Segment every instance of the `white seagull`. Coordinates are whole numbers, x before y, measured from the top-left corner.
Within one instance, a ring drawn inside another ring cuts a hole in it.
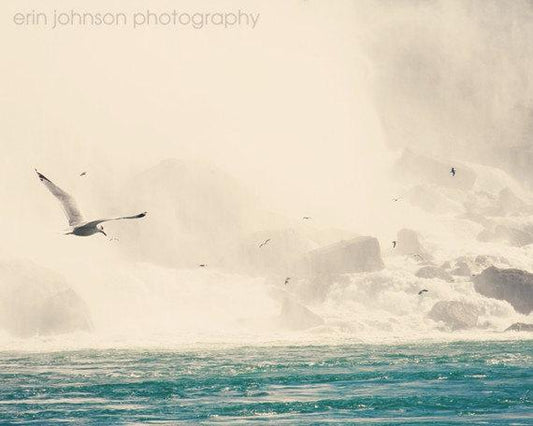
[[[67,217],[70,227],[69,232],[66,232],[65,235],[90,236],[97,233],[101,233],[107,236],[101,224],[105,222],[126,219],[135,219],[145,217],[148,212],[144,212],[133,216],[118,217],[114,218],[101,219],[90,221],[85,221],[73,198],[68,193],[64,191],[35,169],[36,172],[40,180],[59,201]]]

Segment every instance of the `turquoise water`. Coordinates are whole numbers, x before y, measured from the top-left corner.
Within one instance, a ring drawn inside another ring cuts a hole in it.
[[[276,424],[368,423],[373,424],[510,424],[521,425],[532,424],[533,341],[469,342],[391,346],[377,345],[254,347],[223,349],[171,351],[127,350],[96,350],[44,353],[0,352],[0,420],[4,423],[56,423],[60,421],[89,424],[128,423],[248,423],[252,421]]]

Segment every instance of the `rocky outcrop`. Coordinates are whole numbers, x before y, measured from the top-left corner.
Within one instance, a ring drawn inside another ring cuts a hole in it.
[[[0,327],[15,336],[23,337],[64,333],[80,330],[90,330],[92,326],[87,306],[77,293],[69,287],[61,276],[47,269],[27,261],[12,261],[8,262],[0,262],[0,313]]]
[[[283,302],[280,317],[280,322],[283,327],[293,330],[302,330],[322,325],[326,322],[319,316],[306,307],[295,301],[288,298],[285,298]]]
[[[466,329],[476,327],[479,313],[474,305],[458,301],[440,301],[434,305],[428,315],[429,318],[438,322],[444,322],[446,326],[454,330]]]
[[[509,265],[508,260],[502,257],[499,257],[487,255],[480,255],[476,256],[461,256],[451,261],[447,261],[442,264],[441,268],[449,271],[452,275],[468,277],[475,275],[481,272],[485,269],[491,266],[499,266],[504,267]]]
[[[452,276],[445,270],[439,267],[433,266],[424,266],[417,271],[415,275],[420,278],[429,279],[440,279],[449,282],[453,282],[454,280]]]
[[[337,273],[335,274],[358,272],[370,272],[380,270],[384,268],[384,264],[381,256],[380,245],[376,238],[367,236],[363,236],[332,244],[309,252],[306,256],[305,260],[307,272],[313,275],[320,274]]]
[[[404,255],[412,255],[416,254],[421,256],[425,260],[430,260],[431,257],[424,247],[420,241],[419,235],[416,231],[409,229],[401,229],[397,234],[397,244],[396,253]]]
[[[513,324],[504,331],[517,331],[521,332],[522,331],[533,332],[533,324],[523,323],[518,322]]]
[[[486,269],[479,275],[474,278],[474,286],[476,291],[484,296],[509,302],[517,312],[527,315],[533,311],[533,274],[517,269],[500,269],[494,266]]]

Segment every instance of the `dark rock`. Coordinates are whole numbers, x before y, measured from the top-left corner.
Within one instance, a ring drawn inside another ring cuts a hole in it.
[[[474,278],[474,285],[477,292],[485,296],[509,302],[517,312],[527,315],[533,311],[533,274],[517,269],[500,269],[493,266],[486,269],[479,275]]]
[[[522,331],[533,332],[533,324],[523,323],[518,322],[513,324],[504,331]]]

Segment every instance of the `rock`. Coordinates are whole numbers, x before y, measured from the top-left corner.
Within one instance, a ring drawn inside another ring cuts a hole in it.
[[[479,275],[474,278],[474,286],[476,291],[484,296],[506,301],[510,303],[517,312],[527,315],[533,311],[533,274],[517,269],[501,269],[493,266],[486,269]]]
[[[513,324],[504,331],[522,331],[533,332],[533,324],[523,323],[518,322]]]
[[[309,252],[306,256],[305,260],[307,271],[313,275],[320,274],[337,273],[335,274],[358,272],[368,272],[380,270],[384,268],[384,264],[381,255],[379,243],[375,237],[363,236],[332,244]]]
[[[467,262],[463,261],[460,261],[456,263],[455,268],[451,273],[452,275],[461,276],[470,276],[472,275],[472,271],[470,267]]]
[[[479,315],[476,307],[471,304],[458,301],[440,301],[434,305],[428,315],[429,318],[435,321],[442,321],[453,330],[466,329],[476,327]]]
[[[442,269],[451,269],[451,265],[450,261],[446,261],[439,267]]]
[[[441,268],[434,266],[424,266],[417,271],[415,275],[420,278],[429,279],[440,279],[449,282],[453,282],[454,280],[452,276],[448,272]]]
[[[422,245],[417,232],[413,230],[409,229],[401,229],[397,234],[397,239],[398,245],[396,250],[398,254],[407,255],[418,254],[422,256],[426,261],[432,258]]]
[[[79,330],[90,330],[92,326],[88,309],[85,303],[75,291],[69,287],[61,276],[47,269],[28,261],[12,261],[10,262],[0,262],[0,291],[2,295],[0,299],[0,326],[11,334],[20,337],[66,333]]]
[[[297,302],[289,298],[285,298],[283,302],[280,317],[280,321],[281,325],[292,330],[302,330],[322,325],[326,322],[319,316],[311,311],[311,310]]]
[[[487,255],[480,255],[476,256],[461,256],[451,261],[445,262],[441,268],[446,267],[445,269],[451,269],[451,275],[469,277],[479,273],[491,266],[500,266],[504,267],[509,265],[508,260],[502,257],[499,257]]]

